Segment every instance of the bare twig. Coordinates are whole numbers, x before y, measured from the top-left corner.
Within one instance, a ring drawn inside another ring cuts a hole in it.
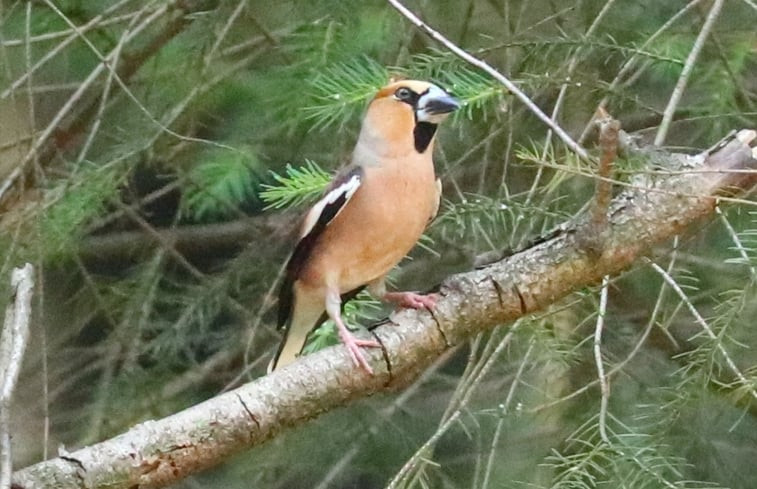
[[[605,375],[607,380],[622,370],[630,363],[641,350],[642,345],[644,345],[656,322],[661,310],[666,290],[665,282],[663,282],[654,307],[646,326],[639,338],[636,342],[634,346],[624,359],[612,367]],[[559,398],[530,408],[527,412],[532,413],[540,412],[574,398],[579,395],[587,391],[600,383],[600,379],[598,378],[585,384],[579,388]],[[670,273],[675,264],[678,253],[678,237],[674,238],[673,249],[670,262],[668,266],[668,273]]]
[[[718,341],[718,337],[707,322],[693,305],[687,295],[670,274],[657,264],[646,258],[646,260],[654,269],[676,293],[683,302],[696,321],[705,332],[708,337],[715,342],[717,351],[721,354],[725,361],[727,366],[738,380],[742,387],[744,387],[755,400],[757,400],[757,391],[753,386],[753,384],[738,367],[733,359],[720,341]]]
[[[92,18],[85,24],[78,28],[85,32],[91,30],[105,27],[125,22],[140,14],[135,11],[129,12],[122,14],[105,17],[119,8],[124,4],[133,0],[122,0],[122,2],[111,6],[100,14]],[[11,47],[22,46],[28,42],[35,43],[48,42],[59,38],[66,37],[71,38],[72,30],[68,29],[58,31],[48,32],[32,36],[27,38],[7,39],[0,40],[0,46],[5,47]],[[56,45],[56,50],[60,51],[61,47]],[[17,80],[14,84],[20,83]],[[77,37],[74,33],[73,38]],[[24,76],[29,75],[26,72]]]
[[[420,392],[422,396],[424,391],[422,389],[428,381],[436,377],[439,369],[446,365],[450,355],[455,350],[450,350],[450,354],[441,356],[432,366],[428,368],[414,384],[403,392],[388,406],[380,411],[378,415],[368,429],[363,431],[363,434],[353,441],[348,449],[344,451],[340,460],[334,464],[321,481],[314,489],[326,489],[334,487],[334,480],[339,473],[346,467],[350,465],[358,454],[360,446],[369,439],[369,437],[377,435],[383,428],[383,422],[388,419],[398,411],[402,410],[405,406],[408,400],[414,395]]]
[[[598,379],[601,391],[601,396],[599,418],[599,432],[602,440],[609,446],[610,442],[607,434],[606,425],[607,411],[610,392],[609,382],[604,369],[601,350],[601,343],[605,316],[607,308],[607,301],[609,285],[609,277],[605,276],[602,281],[599,307],[595,330],[593,347],[595,362],[597,369]]]
[[[521,322],[516,322],[501,341],[497,345],[480,367],[472,370],[469,376],[461,381],[455,394],[460,394],[459,399],[456,403],[451,402],[443,417],[440,425],[434,433],[408,460],[387,485],[387,489],[396,489],[402,486],[403,481],[407,481],[415,474],[422,470],[436,444],[441,438],[457,421],[464,412],[476,387],[495,364],[500,355],[511,343],[513,337]]]
[[[112,51],[113,69],[109,71],[100,99],[99,107],[93,123],[85,141],[82,146],[77,159],[77,163],[81,163],[85,158],[98,132],[109,98],[114,77],[118,67],[117,65],[121,58],[121,53],[129,32],[133,26],[133,23],[140,17],[135,17],[120,38],[116,46]]]
[[[621,83],[626,75],[635,67],[640,56],[639,52],[643,51],[674,24],[694,7],[703,0],[691,0],[688,4],[668,19],[661,27],[645,40],[645,41],[628,60],[626,60],[606,90],[607,93],[598,104],[598,108],[605,108],[610,96]],[[588,136],[593,126],[593,117],[592,120],[587,124],[578,140],[578,144],[583,144]],[[637,70],[637,76],[641,72]]]
[[[549,127],[563,142],[568,148],[584,160],[592,161],[585,149],[576,143],[565,130],[557,124],[546,114],[512,81],[484,61],[473,56],[452,42],[440,33],[429,26],[397,0],[387,0],[393,7],[414,24],[423,30],[434,39],[442,44],[460,58],[484,71],[501,83],[535,115]]]
[[[113,12],[132,0],[122,0],[111,6],[82,26],[78,26],[78,30],[50,33],[43,36],[37,36],[31,39],[32,42],[37,41],[45,41],[68,34],[68,36],[60,43],[48,51],[7,88],[2,92],[0,92],[0,100],[9,96],[26,82],[27,78],[49,61],[55,58],[58,53],[78,38],[78,32],[84,32],[103,25],[102,21],[106,18]],[[26,42],[22,39],[0,43],[4,46],[20,45]],[[139,16],[139,12],[128,14],[128,17]]]
[[[611,181],[613,166],[617,155],[620,123],[605,113],[605,116],[599,122],[600,129],[599,134],[599,139],[601,154],[598,171],[599,178],[596,183],[594,209],[593,212],[592,221],[597,229],[603,233],[607,226],[609,204],[612,197],[612,185]]]
[[[29,133],[32,134],[36,133],[36,129],[35,102],[32,90],[33,84],[31,74],[28,79],[26,94],[27,96],[28,109],[29,127]],[[25,35],[28,40],[31,36],[31,22],[32,4],[30,2],[26,4],[25,21]],[[31,43],[27,42],[25,45],[24,54],[27,71],[30,69],[32,56]],[[39,169],[39,161],[38,156],[35,152],[34,157],[34,162],[35,168]]]
[[[274,242],[284,242],[291,229],[291,216],[287,213],[246,217],[238,220],[209,224],[201,224],[167,228],[152,228],[149,232],[144,228],[137,230],[116,232],[91,236],[84,239],[78,253],[85,262],[101,262],[128,259],[145,254],[163,243],[169,243],[183,254],[194,255],[205,253],[209,250],[223,248],[240,248],[251,242],[264,236]],[[124,206],[124,212],[131,216],[131,211]]]
[[[204,69],[208,68],[218,49],[225,39],[231,27],[247,6],[247,0],[240,0],[233,12],[228,17],[225,23],[216,38],[213,44],[204,57]]]
[[[570,80],[579,62],[579,54],[577,51],[570,59],[565,77],[565,82],[561,85],[560,90],[551,115],[551,119],[557,124],[558,116],[565,99]],[[584,35],[585,39],[591,37],[600,25],[605,16],[610,10],[615,2],[615,0],[608,0],[592,22]],[[539,183],[544,170],[543,166],[539,166],[537,172],[526,199],[526,204],[530,203]],[[547,156],[551,142],[553,133],[551,128],[547,134],[542,152],[541,159],[545,160]]]
[[[57,112],[45,128],[33,142],[26,155],[0,185],[0,202],[4,195],[24,172],[27,164],[34,156],[42,153],[43,146],[58,129],[64,119],[84,96],[87,91],[105,70],[110,68],[110,64],[117,52],[113,51],[96,66]],[[136,28],[130,32],[127,41],[132,39],[153,22],[166,13],[169,8],[165,5],[149,16]],[[78,117],[65,132],[78,132],[84,125],[86,117]],[[68,24],[81,36],[81,32],[74,24]],[[39,160],[45,160],[44,156]],[[57,9],[53,4],[52,8]]]
[[[505,424],[505,420],[510,408],[516,390],[521,381],[522,376],[530,358],[535,342],[533,338],[529,343],[528,348],[524,354],[517,371],[510,385],[505,401],[500,407],[500,414],[491,443],[484,472],[483,481],[481,485],[482,489],[488,489],[490,477],[492,473],[501,435]]]
[[[707,38],[711,31],[713,26],[719,15],[725,0],[714,0],[713,4],[689,54],[664,112],[662,121],[655,138],[654,144],[658,146],[664,143],[674,115],[687,84],[690,75]]]
[[[748,266],[752,280],[757,280],[757,268],[752,264],[747,252],[747,250],[738,234],[720,207],[716,207],[716,212],[719,216],[720,220],[726,229],[729,236],[733,242],[735,247],[744,263]]]
[[[198,142],[233,151],[238,149],[221,143],[179,134],[158,120],[136,96],[128,86],[128,81],[149,58],[174,37],[179,34],[187,22],[186,14],[193,8],[200,8],[199,4],[193,5],[175,0],[163,4],[122,37],[116,49],[104,55],[74,23],[50,0],[42,1],[61,18],[90,49],[100,61],[64,104],[32,144],[26,155],[0,185],[0,202],[7,191],[24,172],[26,166],[35,154],[39,153],[42,164],[53,157],[56,147],[48,143],[54,133],[64,134],[70,139],[81,133],[98,111],[98,98],[94,98],[81,110],[67,127],[61,128],[61,124],[79,102],[85,99],[85,94],[106,71],[112,75],[112,79],[145,116],[163,132],[183,141]],[[142,47],[134,52],[122,54],[121,47],[133,40],[153,22],[165,15],[169,15],[170,19],[156,35]],[[113,66],[117,56],[124,59],[118,72]],[[142,8],[146,13],[152,3]]]
[[[10,436],[10,407],[16,384],[19,375],[24,354],[28,342],[31,314],[31,302],[34,283],[34,270],[31,264],[27,264],[22,268],[13,269],[11,283],[13,291],[13,297],[6,310],[3,328],[0,334],[0,489],[9,489],[11,482],[12,465]]]
[[[612,172],[614,163],[617,156],[620,123],[609,115],[603,108],[598,109],[599,117],[597,121],[599,128],[599,141],[601,153],[595,186],[594,201],[591,208],[591,217],[587,225],[581,232],[579,238],[586,250],[594,255],[601,254],[604,240],[607,234],[609,205],[612,197]]]
[[[143,61],[148,58],[179,33],[186,23],[185,15],[177,15],[148,45],[142,52],[145,53],[141,58],[140,62],[130,64],[123,75],[116,72],[110,60],[115,60],[118,53],[114,50],[107,57],[101,53],[97,47],[83,34],[78,29],[68,17],[49,0],[42,0],[76,32],[98,58],[109,72],[113,72],[113,77],[124,93],[147,118],[164,132],[183,141],[198,142],[233,151],[238,151],[238,149],[215,141],[179,134],[163,124],[139,99],[127,85],[127,78],[134,74]],[[186,6],[181,2],[176,3],[182,9]],[[122,43],[127,42],[127,37],[123,36]]]

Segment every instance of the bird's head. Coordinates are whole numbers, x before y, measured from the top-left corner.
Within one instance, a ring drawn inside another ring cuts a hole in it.
[[[369,105],[364,124],[363,131],[369,130],[373,136],[398,143],[411,143],[416,151],[423,153],[429,148],[438,125],[452,112],[460,107],[459,101],[441,88],[429,82],[414,80],[402,80],[390,84],[380,89]]]

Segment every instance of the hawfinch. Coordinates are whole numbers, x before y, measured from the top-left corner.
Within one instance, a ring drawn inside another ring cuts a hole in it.
[[[387,292],[384,277],[411,250],[438,209],[441,186],[435,176],[432,158],[434,139],[438,124],[461,104],[437,85],[422,81],[405,80],[390,84],[379,90],[368,107],[350,164],[335,177],[325,194],[305,216],[297,244],[288,262],[279,297],[278,327],[285,328],[284,337],[269,367],[268,372],[293,362],[301,352],[309,334],[329,317],[335,322],[341,339],[355,364],[372,374],[371,368],[359,347],[379,347],[377,342],[358,339],[346,327],[341,316],[342,302],[350,300],[365,287],[377,298],[411,308],[434,307],[434,297],[410,292]]]

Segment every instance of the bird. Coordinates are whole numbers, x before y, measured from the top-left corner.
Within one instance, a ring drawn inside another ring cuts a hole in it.
[[[436,296],[409,292],[388,292],[384,278],[413,247],[438,211],[441,194],[441,184],[435,173],[432,156],[437,126],[462,104],[456,98],[436,84],[418,80],[393,81],[377,91],[367,107],[350,163],[335,176],[322,197],[305,215],[300,230],[299,239],[287,263],[279,294],[278,327],[284,330],[283,338],[268,368],[269,372],[294,362],[301,353],[310,333],[330,317],[336,325],[339,336],[355,365],[372,375],[373,371],[360,347],[380,347],[377,341],[359,339],[347,328],[341,315],[343,305],[365,288],[376,298],[403,307],[431,309],[435,304]]]

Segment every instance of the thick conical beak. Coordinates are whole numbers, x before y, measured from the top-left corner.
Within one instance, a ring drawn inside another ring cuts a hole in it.
[[[416,111],[416,116],[418,121],[437,123],[441,122],[450,113],[460,108],[461,106],[460,102],[442,89],[433,85],[418,99]]]

